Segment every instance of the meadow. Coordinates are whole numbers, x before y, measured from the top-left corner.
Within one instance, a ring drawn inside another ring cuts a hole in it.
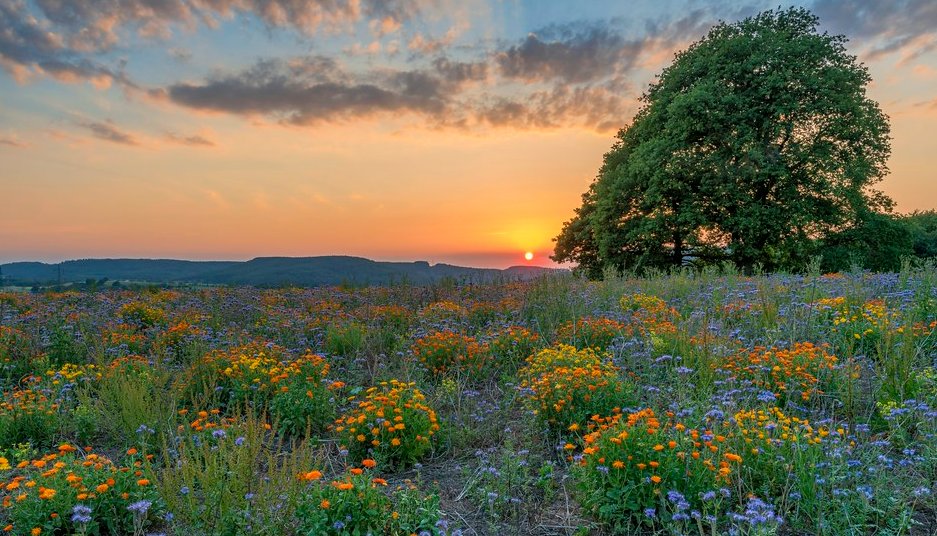
[[[262,289],[239,287],[0,293],[0,530],[3,534],[334,535],[615,534],[934,534],[937,530],[937,289],[937,267],[922,263],[891,274],[866,273],[745,276],[729,270],[618,277],[595,283],[567,275],[500,284]]]

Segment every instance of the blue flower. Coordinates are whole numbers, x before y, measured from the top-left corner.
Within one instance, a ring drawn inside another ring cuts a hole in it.
[[[137,515],[142,516],[146,514],[149,509],[152,505],[152,501],[146,500],[142,500],[131,504],[127,507],[127,509]]]
[[[92,509],[86,505],[80,504],[75,504],[72,510],[71,522],[79,524],[85,524],[91,522],[91,515]]]

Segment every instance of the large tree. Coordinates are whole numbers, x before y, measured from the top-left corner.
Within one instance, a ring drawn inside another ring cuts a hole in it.
[[[594,275],[609,267],[624,270],[732,260],[743,269],[759,265],[768,270],[802,267],[821,238],[864,224],[864,216],[892,210],[889,198],[870,188],[885,175],[890,146],[888,119],[864,91],[871,79],[867,69],[845,50],[846,38],[818,32],[818,19],[804,8],[768,11],[736,23],[716,25],[704,38],[680,53],[642,97],[643,106],[629,127],[622,129],[576,214],[557,238],[554,260],[579,262]]]

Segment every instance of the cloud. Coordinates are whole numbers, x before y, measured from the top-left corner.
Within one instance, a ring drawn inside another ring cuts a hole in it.
[[[0,145],[2,145],[19,148],[26,148],[28,145],[16,139],[12,138],[8,138],[0,137]]]
[[[461,22],[450,27],[442,37],[436,38],[428,37],[421,33],[414,34],[408,42],[406,47],[412,52],[426,54],[436,54],[452,44],[459,35],[470,26],[465,22]]]
[[[201,23],[210,26],[216,25],[219,18],[230,18],[240,14],[256,17],[271,27],[288,27],[309,35],[325,27],[336,30],[369,18],[377,19],[381,28],[387,32],[392,31],[395,26],[420,14],[424,9],[437,7],[433,0],[177,0],[34,0],[40,11],[53,24],[68,31],[77,42],[100,50],[117,44],[120,30],[131,28],[144,37],[166,38],[172,35],[174,26],[194,27]]]
[[[510,127],[522,129],[534,128],[539,129],[578,126],[594,129],[601,132],[612,132],[624,125],[637,109],[637,100],[605,87],[597,86],[589,86],[577,87],[565,85],[558,85],[549,90],[539,91],[523,99],[494,98],[476,105],[471,119],[478,123],[498,127]]]
[[[264,115],[283,122],[305,125],[326,121],[369,116],[383,112],[410,112],[435,117],[446,109],[451,94],[473,72],[471,67],[445,63],[441,71],[421,70],[376,70],[357,75],[345,71],[331,58],[317,56],[304,58],[262,60],[244,71],[212,78],[200,83],[180,83],[165,88],[165,95],[174,103],[191,108],[245,115]]]
[[[113,122],[109,120],[102,122],[81,119],[77,119],[75,124],[86,129],[95,137],[102,140],[124,145],[138,146],[139,142],[130,134],[119,129]]]
[[[530,82],[558,78],[568,83],[580,83],[606,76],[616,68],[628,69],[634,63],[636,55],[640,52],[641,42],[628,42],[605,22],[585,25],[573,24],[550,27],[528,35],[523,41],[497,54],[496,60],[502,75]]]
[[[395,32],[400,24],[429,9],[438,8],[437,0],[81,0],[2,0],[0,4],[0,67],[21,83],[37,75],[47,75],[63,81],[89,80],[101,88],[116,82],[127,88],[138,89],[123,73],[122,67],[116,69],[100,63],[97,58],[101,54],[111,51],[133,36],[144,39],[170,39],[177,28],[215,27],[221,19],[241,15],[255,17],[271,28],[289,28],[306,35],[312,35],[323,28],[335,30],[345,28],[364,20],[377,20],[376,30],[383,33]],[[191,54],[184,50],[170,48],[170,55],[181,62],[187,60]]]
[[[166,138],[172,142],[188,146],[203,147],[215,147],[215,142],[201,135],[195,135],[185,136],[170,132],[166,134]]]
[[[821,24],[835,33],[843,34],[864,43],[867,47],[866,58],[875,59],[894,52],[905,51],[906,55],[903,61],[908,61],[937,48],[937,3],[932,0],[879,0],[872,2],[861,0],[816,0],[813,6],[813,10],[821,20]]]
[[[53,23],[33,17],[25,3],[20,0],[0,1],[0,66],[20,82],[25,82],[32,76],[44,74],[65,82],[88,80],[99,87],[106,87],[115,81],[129,87],[135,86],[123,73],[123,64],[118,64],[117,68],[108,67],[84,55],[84,51],[95,49],[84,42],[89,38],[81,34],[77,37],[58,31]]]
[[[185,63],[189,61],[194,56],[190,50],[183,48],[178,48],[174,47],[167,50],[171,58],[179,62]]]

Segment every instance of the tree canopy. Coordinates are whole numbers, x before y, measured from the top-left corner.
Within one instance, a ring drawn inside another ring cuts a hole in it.
[[[622,128],[581,205],[556,239],[555,261],[576,263],[592,277],[611,267],[618,271],[730,261],[743,268],[758,266],[768,270],[802,267],[825,238],[865,225],[873,215],[891,212],[892,200],[871,187],[886,175],[890,146],[888,119],[865,91],[871,79],[867,68],[845,50],[846,38],[818,32],[819,19],[803,7],[767,11],[735,23],[719,23],[702,39],[680,53],[641,97],[642,106],[630,126]]]

